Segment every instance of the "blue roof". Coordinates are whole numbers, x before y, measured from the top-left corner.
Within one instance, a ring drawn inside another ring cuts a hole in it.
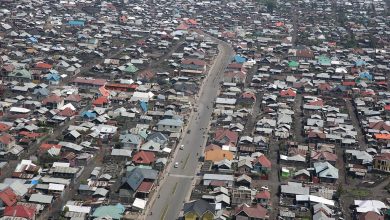
[[[368,72],[361,72],[359,75],[360,78],[369,79],[367,80],[372,80],[373,78],[373,76]]]
[[[355,61],[355,66],[362,66],[366,64],[367,63],[363,60],[359,60],[361,59]]]
[[[27,37],[27,41],[33,43],[37,43],[38,42],[37,38],[33,37],[29,37],[28,39]]]
[[[50,73],[46,75],[46,79],[50,81],[59,81],[61,77],[57,74],[53,73]]]
[[[85,25],[85,21],[79,20],[70,20],[72,21],[68,21],[68,24],[71,26],[84,26]]]
[[[234,60],[236,61],[234,62],[240,63],[244,63],[246,60],[246,58],[239,55],[235,55]]]
[[[148,103],[146,102],[142,102],[141,100],[140,105],[141,107],[144,112],[147,112],[148,108]]]
[[[81,116],[87,118],[96,118],[96,113],[90,112],[91,111],[86,111],[82,113]]]

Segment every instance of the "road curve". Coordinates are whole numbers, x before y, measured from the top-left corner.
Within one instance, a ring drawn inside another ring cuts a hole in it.
[[[184,133],[181,143],[185,146],[183,150],[178,150],[173,162],[179,162],[179,168],[172,166],[168,168],[168,172],[165,176],[157,193],[159,195],[154,202],[152,207],[146,214],[146,220],[172,220],[177,219],[185,201],[190,192],[193,178],[196,174],[197,169],[199,164],[197,155],[201,155],[203,150],[204,144],[206,140],[202,133],[208,128],[213,108],[213,103],[217,95],[220,84],[219,83],[222,79],[223,73],[234,54],[233,50],[229,44],[203,33],[202,34],[211,39],[218,44],[218,48],[219,52],[213,63],[205,80],[199,92],[199,98],[195,106],[198,111],[191,114],[188,124],[189,133]]]

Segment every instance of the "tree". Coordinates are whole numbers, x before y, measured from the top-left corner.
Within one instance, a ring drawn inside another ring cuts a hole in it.
[[[266,0],[265,3],[265,4],[267,8],[267,12],[272,13],[273,13],[273,12],[276,7],[276,1],[274,0]]]
[[[340,199],[341,196],[344,192],[342,184],[340,183],[338,186],[337,190],[335,194],[335,198],[336,200]]]

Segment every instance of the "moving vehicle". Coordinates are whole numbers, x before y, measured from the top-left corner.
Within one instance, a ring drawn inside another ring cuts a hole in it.
[[[183,150],[184,149],[184,145],[180,145],[180,148],[178,149]]]
[[[175,161],[174,168],[178,168],[179,164],[180,163],[176,162]]]

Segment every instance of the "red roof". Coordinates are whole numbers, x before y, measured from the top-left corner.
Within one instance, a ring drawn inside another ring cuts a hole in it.
[[[154,184],[153,182],[144,182],[146,181],[142,182],[139,186],[137,190],[138,192],[149,193],[151,190]]]
[[[44,133],[38,133],[32,132],[23,131],[19,132],[19,134],[26,137],[35,139],[41,137],[45,135]]]
[[[225,184],[226,186],[225,181],[219,180],[212,180],[209,185],[212,186],[217,187],[221,186],[225,186]]]
[[[386,105],[385,107],[384,105],[384,110],[386,111],[390,111],[390,105]]]
[[[66,117],[70,117],[75,115],[75,111],[74,111],[70,108],[68,107],[58,113],[60,116]]]
[[[262,155],[258,157],[255,159],[255,163],[256,162],[260,163],[262,167],[271,168],[272,164],[270,160],[264,155]]]
[[[36,68],[45,69],[51,69],[52,67],[53,66],[47,63],[41,62],[37,63],[35,66]]]
[[[318,85],[318,89],[322,90],[323,91],[328,91],[332,89],[332,87],[327,83],[321,83]]]
[[[386,140],[390,140],[390,134],[381,134],[377,133],[379,134],[374,134],[374,137],[377,139]]]
[[[0,123],[0,132],[4,132],[10,129],[12,127],[8,125],[3,123]]]
[[[11,188],[6,188],[4,191],[0,192],[0,199],[8,206],[13,206],[17,201],[17,196]]]
[[[93,101],[93,105],[102,105],[108,103],[108,98],[104,96],[101,96],[99,97]]]
[[[105,85],[106,89],[110,90],[121,89],[135,89],[139,86],[136,84],[121,84],[117,83],[119,84],[107,84],[106,87]]]
[[[256,205],[251,207],[246,204],[243,204],[235,209],[235,216],[236,216],[244,214],[244,216],[248,216],[249,218],[264,219],[266,218],[267,214],[267,210],[259,204]]]
[[[17,206],[7,207],[5,208],[4,212],[4,216],[20,217],[23,218],[30,219],[34,219],[35,217],[36,210],[34,208],[25,206],[23,205],[15,205]]]
[[[247,99],[251,99],[256,100],[256,96],[253,92],[247,91],[242,94],[242,98]]]
[[[236,145],[236,144],[238,140],[238,133],[233,131],[227,130],[229,129],[223,129],[221,128],[216,131],[214,139],[218,141],[225,141],[224,144],[229,144]],[[226,139],[227,137],[227,141]]]
[[[55,144],[44,143],[40,145],[39,149],[41,152],[45,152],[52,148],[56,148],[61,149],[62,147],[61,145]]]
[[[134,155],[132,161],[137,164],[150,164],[154,162],[156,160],[155,155],[153,152],[140,151]]]
[[[188,25],[184,24],[186,23],[181,23],[177,28],[177,30],[187,30],[189,28]]]
[[[194,19],[188,19],[187,22],[188,24],[195,25],[197,24],[197,21]]]
[[[53,94],[54,95],[51,95],[42,100],[42,103],[45,105],[49,103],[58,103],[62,101],[63,99],[63,98],[57,95]]]
[[[91,85],[102,86],[106,84],[107,80],[103,79],[87,78],[82,77],[78,77],[76,78],[72,81],[73,83],[86,84]]]
[[[241,69],[242,68],[242,64],[238,63],[232,63],[228,65],[228,68],[231,69]]]
[[[327,161],[335,162],[337,160],[337,156],[336,154],[324,151],[315,152],[315,151],[311,153],[311,159],[316,160],[321,160],[323,159]]]
[[[270,199],[271,196],[269,191],[265,190],[263,190],[256,194],[255,198],[258,199]]]
[[[80,102],[82,100],[80,95],[76,94],[72,94],[65,98],[66,101]]]
[[[354,86],[357,84],[353,81],[345,81],[341,83],[343,84],[341,85],[346,86]]]
[[[384,220],[384,216],[382,216],[373,211],[371,211],[364,213],[360,213],[359,216],[358,220]]]
[[[286,90],[281,90],[280,93],[281,96],[286,97],[294,97],[296,96],[296,92],[290,88]]]
[[[11,142],[15,140],[15,138],[9,134],[6,133],[0,136],[0,142],[6,145],[10,144]]]
[[[379,154],[375,156],[375,160],[388,161],[390,161],[390,153],[382,153],[380,154]]]

